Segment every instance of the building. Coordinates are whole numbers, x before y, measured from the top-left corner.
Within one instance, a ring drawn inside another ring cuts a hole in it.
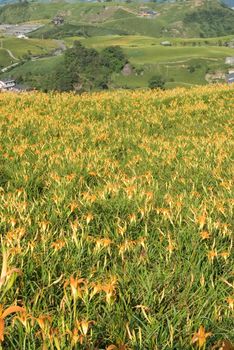
[[[15,92],[19,93],[22,92],[31,91],[33,90],[26,86],[21,84],[17,84],[15,80],[11,79],[0,79],[0,92],[2,91],[7,92],[5,91],[11,92]]]
[[[22,34],[19,34],[17,37],[17,38],[22,39],[29,39],[26,35]]]
[[[55,25],[60,25],[64,24],[64,18],[61,16],[57,16],[53,18],[52,23]]]
[[[230,57],[226,57],[225,61],[225,65],[226,64],[231,66],[234,65],[234,56]]]
[[[158,13],[156,11],[148,9],[143,10],[142,8],[139,15],[141,16],[139,17],[147,17],[151,18],[155,17]]]
[[[227,83],[230,84],[234,83],[234,73],[229,73],[227,76]]]
[[[164,41],[160,43],[162,46],[172,46],[171,42],[169,41]]]
[[[229,42],[228,45],[229,48],[234,48],[234,41],[233,40]]]
[[[16,83],[14,79],[0,79],[0,90],[4,91],[11,90],[16,86]]]

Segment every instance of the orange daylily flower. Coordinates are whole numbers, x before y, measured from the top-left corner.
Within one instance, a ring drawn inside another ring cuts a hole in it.
[[[87,225],[92,221],[94,217],[93,214],[89,213],[86,215],[86,221]]]
[[[11,306],[4,310],[2,305],[0,303],[0,342],[3,342],[4,340],[4,336],[5,322],[5,318],[9,315],[16,312],[25,312],[25,309],[19,306]]]
[[[226,262],[227,258],[231,255],[230,254],[229,252],[222,252],[218,255],[222,257],[223,257]]]
[[[65,245],[65,241],[63,240],[58,240],[56,241],[51,243],[51,247],[54,248],[54,251],[58,251],[62,249]]]
[[[86,281],[82,278],[74,278],[72,275],[70,278],[70,284],[72,295],[75,301],[78,297],[82,299],[83,291],[82,287],[80,286],[83,285],[85,282]]]
[[[199,224],[199,228],[201,229],[205,226],[206,220],[206,215],[204,214],[197,217],[197,223]]]
[[[213,262],[214,258],[217,257],[217,252],[213,250],[212,250],[208,252],[208,257],[209,261]]]
[[[199,348],[201,348],[205,345],[206,341],[206,338],[210,337],[213,334],[210,332],[206,333],[205,330],[204,326],[201,325],[197,333],[194,334],[192,339],[192,343],[197,343]]]
[[[90,325],[95,323],[95,321],[89,321],[83,320],[81,321],[76,321],[77,329],[85,336],[87,335]]]
[[[96,243],[95,247],[95,251],[100,251],[101,249],[109,247],[112,243],[112,241],[108,238],[99,238],[101,239],[96,239],[95,243]]]
[[[234,311],[234,297],[228,297],[226,300],[228,304],[230,309],[233,311]]]
[[[203,240],[211,238],[210,237],[210,233],[207,231],[202,231],[201,233],[200,231],[200,236],[202,239]]]

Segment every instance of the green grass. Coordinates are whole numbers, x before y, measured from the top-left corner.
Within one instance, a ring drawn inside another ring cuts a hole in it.
[[[207,45],[204,41],[201,41],[201,45],[193,46],[192,43],[198,39],[191,39],[194,41],[188,41],[185,46],[183,39],[176,39],[176,41],[172,41],[173,46],[169,47],[165,47],[159,44],[160,43],[159,39],[155,39],[151,37],[137,36],[110,36],[112,35],[104,37],[93,37],[85,39],[78,37],[73,37],[64,39],[68,46],[72,46],[73,40],[81,40],[84,45],[98,49],[102,49],[105,47],[113,45],[118,45],[122,47],[133,64],[153,64],[161,62],[171,62],[184,61],[196,58],[215,60],[224,59],[225,57],[233,55],[233,49],[227,47],[215,46],[215,39],[211,40]]]
[[[143,35],[155,37],[159,37],[162,36],[162,32],[163,22],[158,18],[154,19],[138,18],[129,18],[126,20],[124,19],[114,20],[103,24],[102,27],[106,28],[110,28],[120,30],[120,29],[131,35]]]
[[[4,67],[10,65],[10,64],[15,62],[13,62],[14,60],[9,56],[8,52],[3,49],[0,48],[0,67]]]
[[[12,69],[8,72],[0,74],[3,77],[7,77],[11,76],[15,78],[19,82],[23,82],[27,86],[40,89],[44,84],[45,79],[47,79],[47,76],[61,64],[63,64],[63,56],[55,56],[53,57],[45,58],[35,61],[28,61]]]
[[[31,74],[36,76],[41,75],[45,75],[52,72],[51,71],[58,65],[62,63],[63,57],[61,56],[54,56],[56,57],[51,57],[45,58],[35,61],[29,61],[15,68],[14,69],[14,75]]]
[[[224,43],[234,40],[234,36],[228,36],[212,38],[171,38],[167,37],[161,38],[157,38],[148,36],[136,35],[113,35],[109,34],[108,36],[97,36],[90,38],[83,38],[82,36],[64,37],[64,41],[71,47],[75,39],[76,40],[85,40],[86,45],[89,45],[98,48],[103,48],[107,46],[118,45],[124,47],[147,47],[158,45],[163,41],[170,41],[173,46],[178,47],[196,47],[203,46],[207,47],[212,46],[220,46],[220,44],[224,45]],[[230,54],[233,51],[229,51]]]
[[[67,37],[80,36],[87,37],[99,35],[100,36],[105,36],[115,34],[120,34],[118,35],[124,34],[124,31],[122,30],[113,29],[113,30],[94,25],[80,24],[72,25],[74,24],[65,24],[61,26],[55,26],[51,24],[48,24],[29,34],[30,37],[33,38],[47,39],[51,38],[56,39],[62,39]]]
[[[80,37],[65,38],[64,40],[70,48],[75,40],[80,40],[84,45],[100,50],[107,46],[116,45],[121,46],[132,64],[137,68],[144,70],[142,75],[133,74],[125,78],[122,74],[112,76],[115,85],[120,87],[122,86],[130,88],[146,87],[150,78],[156,74],[162,75],[166,81],[166,87],[185,86],[191,86],[195,84],[206,84],[205,76],[208,69],[212,71],[220,70],[225,72],[227,68],[224,63],[225,57],[233,55],[232,49],[218,46],[218,42],[217,38],[199,40],[195,38],[190,40],[186,39],[178,38],[171,40],[173,47],[164,47],[159,44],[161,39],[141,36],[118,36],[94,37],[85,39]],[[195,73],[190,73],[188,67],[195,66]],[[227,41],[226,37],[219,40]],[[192,45],[196,42],[196,46]]]
[[[1,219],[0,223],[1,239],[0,264],[3,268],[0,287],[0,302],[5,310],[14,304],[25,308],[25,314],[5,316],[5,340],[0,346],[8,350],[23,349],[80,350],[84,349],[195,350],[199,348],[191,341],[203,325],[208,337],[200,349],[217,349],[224,339],[234,343],[233,331],[234,323],[232,306],[233,298],[233,251],[232,246],[233,174],[231,166],[233,153],[232,132],[234,87],[216,86],[164,91],[120,91],[78,95],[72,94],[50,94],[32,93],[18,94],[0,93],[0,106],[1,151],[0,156]]]
[[[148,83],[151,77],[155,75],[161,75],[166,82],[165,87],[170,88],[178,86],[190,87],[194,85],[200,85],[207,84],[205,78],[207,67],[211,68],[209,61],[189,60],[186,65],[182,64],[174,64],[166,65],[162,64],[154,65],[143,65],[142,69],[143,69],[142,73],[135,73],[129,76],[123,76],[122,74],[114,75],[113,80],[114,84],[119,87],[123,86],[129,88],[143,88],[148,86]],[[191,65],[197,67],[193,73],[190,73],[188,67]]]
[[[181,48],[174,47],[170,47],[155,46],[151,47],[147,47],[142,49],[136,48],[128,48],[124,50],[128,56],[133,63],[137,64],[163,62],[172,62],[185,61],[191,58],[195,58],[214,59],[224,58],[232,54],[233,50],[228,48],[209,47],[179,47]]]
[[[31,55],[45,55],[53,51],[58,48],[58,44],[56,41],[52,40],[29,39],[20,39],[12,37],[7,37],[9,38],[4,38],[0,41],[2,41],[2,47],[7,49],[11,51],[16,58],[21,58],[26,54],[31,53]]]

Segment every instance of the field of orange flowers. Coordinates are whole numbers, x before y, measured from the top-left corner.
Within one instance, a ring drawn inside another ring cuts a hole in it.
[[[232,207],[234,202],[232,190],[233,166],[232,161],[233,143],[234,87],[214,86],[166,91],[107,92],[80,95],[29,93],[24,94],[0,93],[0,127],[1,133],[0,156],[0,237],[1,241],[0,270],[0,349],[34,350],[105,349],[111,350],[144,349],[166,350],[207,349],[232,349],[234,324]]]

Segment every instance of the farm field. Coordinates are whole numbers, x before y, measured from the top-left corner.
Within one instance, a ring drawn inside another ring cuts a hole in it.
[[[224,340],[229,348],[234,341],[233,294],[233,194],[232,190],[233,170],[231,166],[233,147],[233,86],[217,85],[188,89],[179,88],[166,91],[118,91],[78,95],[72,94],[0,93],[0,126],[1,134],[0,157],[0,210],[1,214],[0,293],[1,314],[0,347],[7,350],[68,349],[126,349],[187,350],[219,348]]]

